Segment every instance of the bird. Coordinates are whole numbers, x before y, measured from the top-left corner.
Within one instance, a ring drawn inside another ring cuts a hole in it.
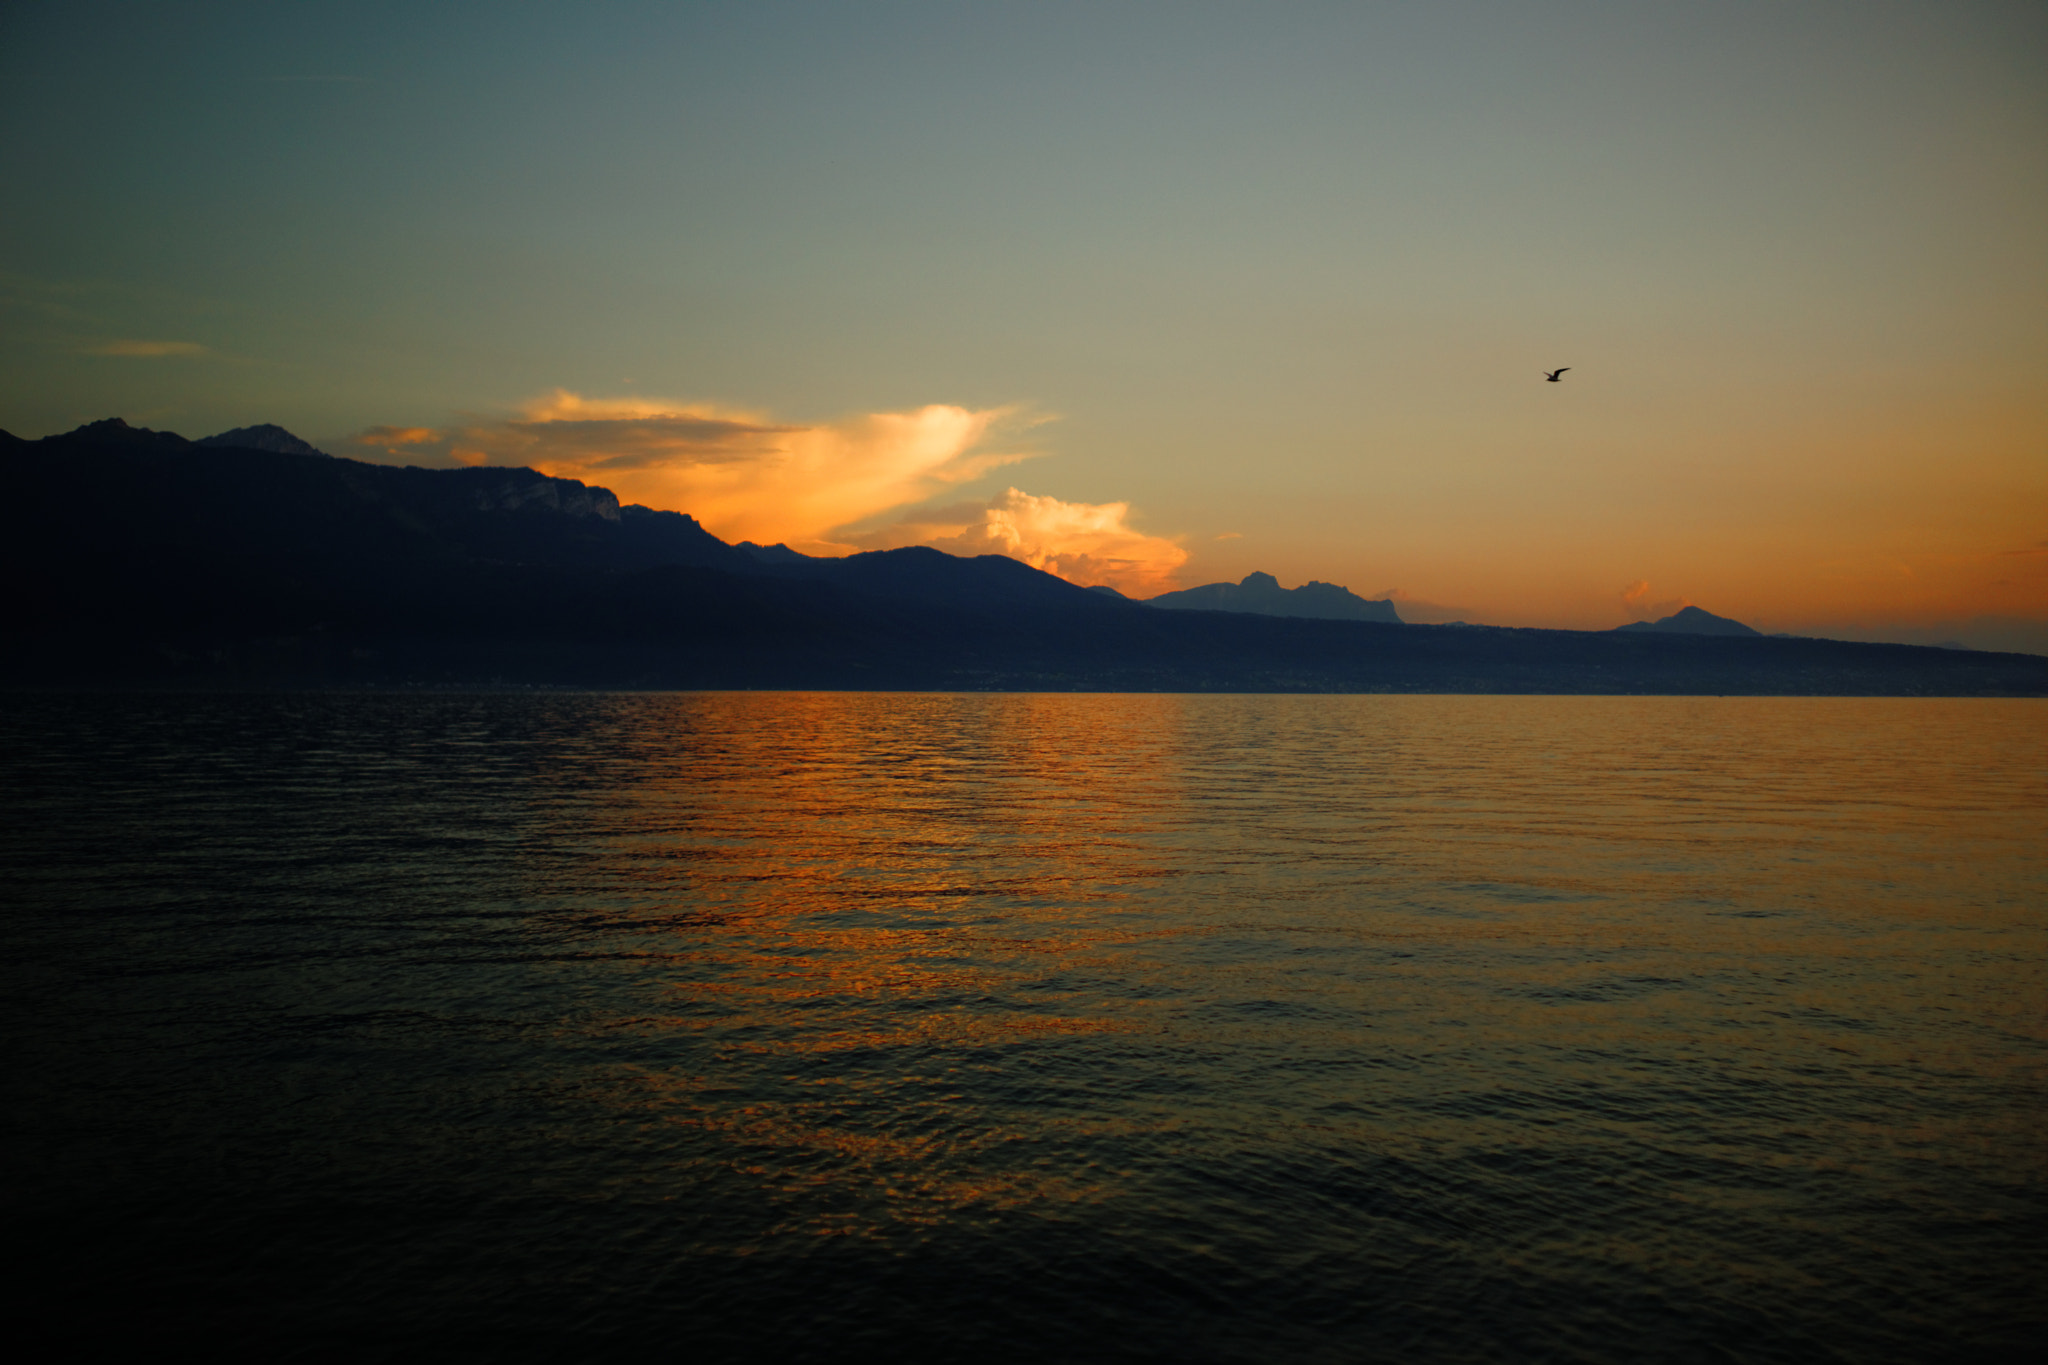
[[[1554,371],[1545,372],[1545,377],[1548,382],[1560,382],[1560,376],[1571,367],[1561,367]]]

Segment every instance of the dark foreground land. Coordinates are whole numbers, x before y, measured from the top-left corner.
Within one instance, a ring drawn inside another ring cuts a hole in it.
[[[828,560],[753,553],[717,540],[686,515],[620,506],[608,491],[516,469],[403,470],[320,456],[213,447],[107,422],[36,442],[0,438],[9,496],[0,515],[0,557],[13,592],[0,643],[0,680],[14,687],[479,687],[1758,694],[2048,696],[2048,657],[1831,641],[1391,624],[1152,609],[1091,592],[997,555],[964,560],[922,547]]]

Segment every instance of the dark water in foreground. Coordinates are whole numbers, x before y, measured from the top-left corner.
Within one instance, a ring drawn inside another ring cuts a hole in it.
[[[594,696],[11,697],[1,729],[7,1223],[36,1264],[13,1288],[80,1342],[106,1332],[272,1358],[1193,1360],[1919,1360],[2028,1357],[2048,1318],[2048,702],[1866,700],[685,694]]]

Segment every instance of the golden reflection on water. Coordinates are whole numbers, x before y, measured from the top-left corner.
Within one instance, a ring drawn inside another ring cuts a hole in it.
[[[634,757],[552,814],[552,840],[580,839],[601,871],[601,901],[620,922],[662,923],[668,1004],[614,1025],[690,1041],[688,1067],[640,1070],[618,1101],[715,1137],[766,1188],[836,1186],[851,1204],[798,1220],[816,1230],[1111,1197],[1132,1175],[1071,1160],[1102,1135],[1177,1134],[1187,1148],[1314,1140],[1412,1156],[1649,1141],[1758,1146],[1760,1162],[1858,1170],[1938,1150],[1951,1159],[2039,1163],[2038,1105],[1897,1115],[1877,1099],[1946,1074],[2039,1095],[2043,1078],[2043,811],[2048,805],[2048,732],[2038,703],[1700,699],[719,694],[630,699],[595,749]],[[1067,1155],[1049,1167],[1007,1153],[1050,1146]],[[1827,1113],[1830,1086],[1860,1097]]]
[[[229,1287],[221,1314],[287,1303],[292,1349],[375,1314],[396,1356],[481,1328],[542,1358],[842,1359],[844,1342],[918,1341],[921,1356],[1035,1359],[1938,1359],[2039,1338],[2048,1193],[2048,712],[2040,702],[1665,698],[726,695],[17,698],[0,849],[15,899],[5,971],[25,1205],[92,1283],[129,1283],[124,1264],[177,1265],[152,1302],[172,1310]]]

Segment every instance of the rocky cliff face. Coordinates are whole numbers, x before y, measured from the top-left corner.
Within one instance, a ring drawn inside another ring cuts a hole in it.
[[[549,477],[528,469],[481,468],[462,472],[467,478],[471,497],[476,510],[510,512],[542,509],[578,519],[593,517],[616,523],[621,520],[621,504],[609,489],[587,486],[576,480]]]

